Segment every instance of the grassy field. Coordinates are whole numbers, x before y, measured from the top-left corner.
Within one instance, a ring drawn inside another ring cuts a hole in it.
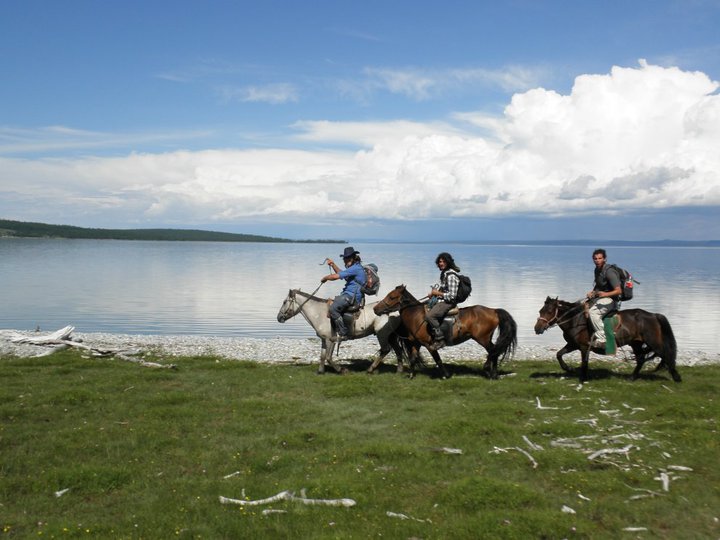
[[[454,538],[720,538],[720,439],[718,432],[720,373],[719,366],[680,368],[684,381],[675,385],[663,371],[630,381],[631,364],[591,362],[591,381],[580,389],[575,378],[565,378],[555,363],[515,361],[502,365],[502,380],[487,381],[474,363],[451,365],[454,377],[439,381],[431,369],[410,380],[387,368],[375,376],[365,375],[366,361],[353,363],[348,374],[315,376],[316,366],[274,366],[209,358],[173,358],[177,371],[151,369],[116,360],[84,358],[72,350],[36,359],[0,358],[0,536],[11,538]],[[251,501],[270,497],[286,490],[314,499],[353,499],[355,506],[305,505],[301,499],[258,505],[221,504],[220,497]]]

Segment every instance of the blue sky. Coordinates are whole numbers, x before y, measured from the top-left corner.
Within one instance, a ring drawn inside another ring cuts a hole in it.
[[[6,0],[0,19],[0,218],[100,227],[187,227],[301,238],[342,238],[350,240],[720,239],[720,95],[720,0],[615,2],[533,1],[484,2],[372,1],[125,1],[121,2]]]

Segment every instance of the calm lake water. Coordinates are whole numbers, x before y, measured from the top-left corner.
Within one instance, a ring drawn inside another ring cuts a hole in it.
[[[312,292],[328,269],[320,264],[327,256],[339,260],[343,246],[334,244],[294,244],[8,239],[0,239],[0,328],[23,330],[54,330],[70,324],[80,332],[105,332],[139,334],[190,334],[247,337],[309,337],[315,335],[301,316],[279,325],[275,317],[290,287]],[[396,244],[370,243],[355,245],[366,262],[375,262],[380,268],[381,296],[401,282],[417,297],[423,297],[438,277],[433,258],[442,250],[451,251],[461,269],[473,279],[473,294],[466,303],[506,308],[517,321],[519,342],[528,345],[563,343],[558,328],[538,337],[532,331],[537,313],[547,295],[575,301],[591,288],[593,272],[590,247],[497,246],[461,244]],[[720,346],[720,250],[711,248],[604,247],[608,250],[608,260],[629,269],[642,284],[636,286],[635,299],[625,305],[667,314],[682,350],[717,351]],[[325,284],[317,294],[332,297],[342,289],[339,281]]]

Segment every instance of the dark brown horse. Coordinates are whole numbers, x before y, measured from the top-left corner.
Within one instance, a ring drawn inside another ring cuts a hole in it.
[[[635,356],[636,366],[632,375],[633,379],[637,378],[645,362],[657,357],[661,358],[658,368],[667,367],[674,381],[680,382],[681,378],[676,368],[677,345],[672,329],[666,317],[661,314],[648,312],[641,309],[629,309],[617,312],[619,323],[615,331],[617,346],[630,345]],[[587,381],[589,353],[606,354],[604,349],[590,347],[591,327],[585,313],[585,302],[568,302],[547,296],[534,328],[537,335],[556,325],[562,329],[566,345],[556,353],[556,357],[562,369],[566,371],[571,371],[562,358],[564,354],[577,350],[581,352],[580,382]]]
[[[514,353],[517,343],[517,326],[511,315],[503,309],[495,309],[476,305],[459,309],[459,313],[454,314],[455,322],[447,336],[447,345],[457,345],[471,338],[484,347],[488,354],[484,367],[490,378],[496,379],[498,360],[502,360]],[[444,379],[449,376],[437,351],[433,346],[433,339],[425,321],[426,307],[409,293],[404,285],[399,285],[389,293],[374,308],[376,315],[399,310],[402,323],[407,333],[410,362],[410,375],[413,376],[414,368],[419,352],[420,346],[425,346],[442,372]],[[491,342],[495,328],[500,328],[496,343]]]

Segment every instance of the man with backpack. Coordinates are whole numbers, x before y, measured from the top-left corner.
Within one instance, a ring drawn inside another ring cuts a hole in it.
[[[331,258],[325,261],[335,272],[325,276],[320,280],[323,283],[340,279],[344,279],[346,283],[340,295],[336,296],[329,310],[330,317],[335,327],[339,340],[347,339],[348,330],[343,318],[343,313],[362,302],[363,294],[362,289],[366,283],[366,273],[361,263],[360,253],[352,247],[346,247],[342,255],[345,267],[342,271]]]
[[[440,271],[440,281],[434,285],[428,295],[430,308],[425,317],[431,334],[434,340],[434,349],[439,349],[445,345],[444,337],[440,327],[444,318],[451,309],[458,304],[458,292],[460,285],[459,269],[451,255],[446,252],[442,252],[436,258],[435,262]]]
[[[596,249],[592,256],[595,265],[594,276],[594,289],[586,294],[591,303],[589,309],[589,317],[594,329],[594,334],[591,340],[591,345],[600,348],[605,348],[606,339],[603,322],[603,317],[618,307],[617,303],[622,293],[621,278],[615,266],[607,264],[607,255],[605,249]]]

